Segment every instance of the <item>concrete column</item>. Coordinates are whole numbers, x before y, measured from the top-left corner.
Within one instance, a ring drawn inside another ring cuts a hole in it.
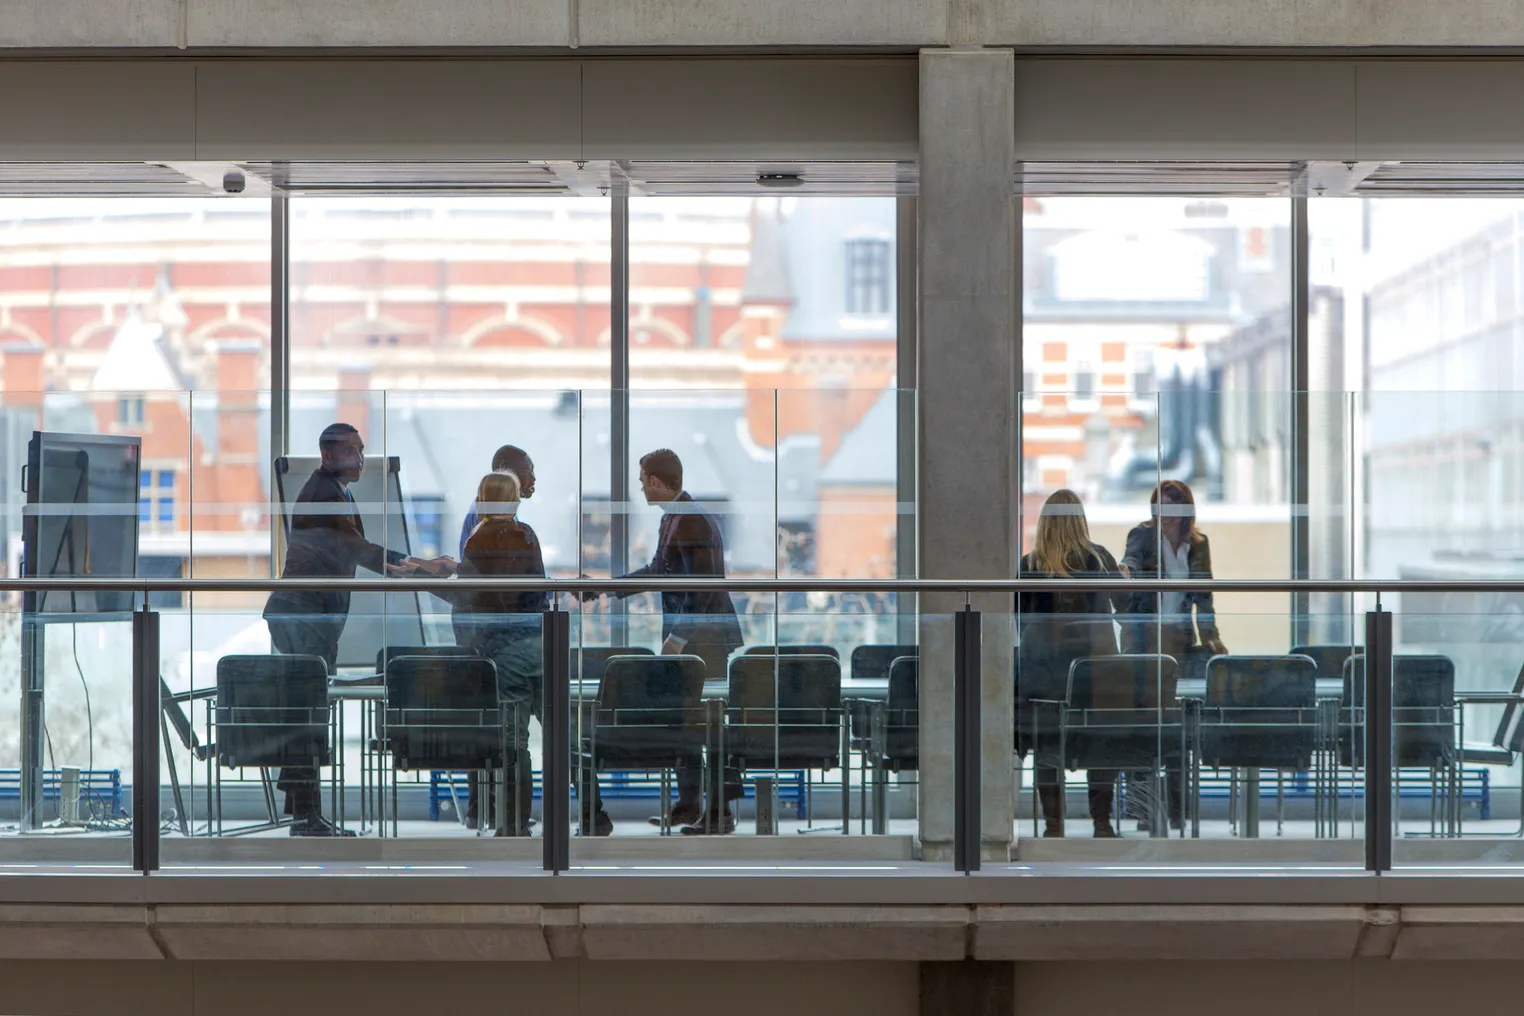
[[[964,960],[947,962],[924,962],[920,963],[919,1008],[920,1016],[1013,1016],[1015,1009],[1015,963],[1009,962]]]
[[[1010,578],[1019,560],[1017,443],[1019,358],[1018,209],[1014,183],[1014,58],[1011,49],[925,50],[920,56],[919,333],[919,561],[924,578]],[[922,597],[920,835],[925,859],[949,859],[953,836],[953,651],[951,612],[963,608],[963,596]],[[1013,832],[1012,719],[1013,715],[1012,606],[1009,596],[985,596],[971,601],[983,614],[982,840],[986,859],[1006,860]]]

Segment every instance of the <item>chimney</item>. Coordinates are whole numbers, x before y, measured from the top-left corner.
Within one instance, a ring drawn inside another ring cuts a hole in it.
[[[368,365],[352,364],[339,367],[336,422],[344,422],[352,425],[360,432],[362,439],[369,441],[368,427],[371,398],[371,370]]]
[[[262,387],[258,373],[262,347],[254,340],[222,340],[216,344],[215,382],[218,395],[219,416],[217,460],[225,464],[254,465],[259,451],[259,427],[260,413],[258,393]]]
[[[42,407],[45,387],[43,372],[45,351],[44,347],[23,343],[13,343],[0,348],[0,387],[7,407]]]

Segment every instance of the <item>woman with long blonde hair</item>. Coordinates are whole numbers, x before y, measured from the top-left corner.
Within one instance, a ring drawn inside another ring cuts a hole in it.
[[[1022,717],[1020,734],[1034,754],[1034,780],[1045,823],[1044,837],[1064,836],[1064,790],[1063,759],[1056,756],[1057,715],[1047,703],[1062,701],[1066,697],[1069,669],[1075,659],[1117,653],[1112,620],[1113,598],[1105,592],[1028,591],[1018,594],[1016,605],[1020,635],[1019,656],[1018,712]],[[1021,578],[1119,578],[1118,565],[1108,550],[1091,539],[1082,503],[1072,490],[1059,489],[1046,500],[1038,519],[1033,550],[1021,559]],[[1087,775],[1089,811],[1097,838],[1116,837],[1110,818],[1117,773],[1091,770]]]
[[[540,716],[543,693],[543,667],[541,657],[541,617],[550,600],[544,590],[497,590],[476,592],[445,593],[454,606],[453,621],[457,644],[492,660],[497,675],[499,698],[507,713],[510,756],[504,770],[510,797],[508,815],[496,816],[490,799],[484,809],[473,793],[467,811],[483,826],[495,826],[497,835],[528,836],[532,798],[532,762],[528,748],[529,719]],[[468,534],[458,572],[461,577],[502,576],[545,576],[543,557],[535,531],[516,517],[522,488],[518,476],[509,470],[486,474],[479,482],[474,507],[479,520]]]

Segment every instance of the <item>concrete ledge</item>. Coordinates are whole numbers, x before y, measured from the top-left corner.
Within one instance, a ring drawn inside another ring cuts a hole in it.
[[[542,926],[542,908],[530,906],[271,906],[267,907],[171,906],[155,910],[155,930],[170,958],[185,960],[218,960],[431,961],[543,961],[552,958]]]
[[[1403,907],[1391,959],[1448,960],[1517,960],[1524,956],[1524,907],[1466,907]]]
[[[1118,958],[1161,960],[1256,959],[1320,959],[1353,957],[1365,920],[1365,908],[1306,906],[1215,907],[1050,906],[1046,907],[976,907],[972,958],[980,960],[1066,960]]]
[[[101,960],[142,960],[163,958],[161,950],[151,936],[146,908],[129,906],[78,906],[10,905],[0,907],[0,959],[15,960],[77,959],[86,958]]]
[[[638,905],[213,905],[87,906],[0,905],[0,960],[300,960],[390,962],[544,962],[552,959],[750,961],[1011,961],[1128,960],[1524,960],[1524,906],[1450,906],[1188,905],[900,906]]]
[[[956,960],[965,958],[969,911],[962,907],[923,907],[591,906],[582,908],[582,938],[586,957],[595,960],[665,959],[674,956],[707,960]]]

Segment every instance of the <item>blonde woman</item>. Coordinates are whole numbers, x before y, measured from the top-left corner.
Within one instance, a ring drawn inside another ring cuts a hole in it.
[[[454,606],[453,622],[457,644],[474,650],[495,664],[500,699],[510,712],[510,747],[515,753],[507,767],[513,814],[506,817],[499,834],[528,835],[532,795],[532,764],[527,747],[529,720],[541,712],[543,673],[541,654],[541,615],[549,603],[546,591],[512,591],[457,592],[448,597]],[[545,576],[542,552],[533,529],[515,518],[522,487],[515,472],[488,473],[479,483],[476,500],[477,523],[468,535],[458,572],[459,576]],[[469,816],[475,816],[480,803],[473,800]]]
[[[1070,666],[1078,658],[1117,653],[1116,640],[1112,627],[1113,599],[1108,593],[1094,592],[1026,591],[1017,595],[1020,673],[1018,703],[1022,727],[1018,733],[1034,753],[1035,783],[1045,823],[1044,837],[1064,836],[1064,791],[1063,760],[1057,756],[1057,715],[1054,707],[1042,704],[1064,699]],[[1107,549],[1091,540],[1081,500],[1072,490],[1060,489],[1048,498],[1038,519],[1033,550],[1021,559],[1021,578],[1120,578],[1116,561]],[[1091,770],[1087,775],[1090,813],[1096,838],[1116,837],[1110,818],[1117,773]]]

